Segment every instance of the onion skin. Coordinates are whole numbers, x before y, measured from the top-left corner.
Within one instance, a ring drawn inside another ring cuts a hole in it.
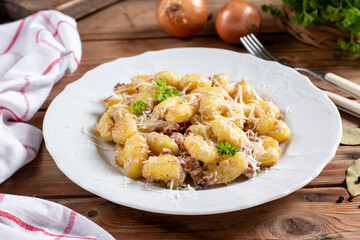
[[[259,32],[261,25],[262,20],[259,12],[257,8],[250,4],[245,2],[239,1],[231,1],[224,5],[224,6],[219,12],[216,18],[215,25],[216,31],[220,38],[229,43],[236,44],[240,44],[240,37],[244,36],[251,33],[255,34]]]
[[[159,0],[157,7],[156,14],[156,18],[162,28],[168,33],[173,36],[178,37],[189,37],[195,35],[205,25],[207,18],[207,8],[206,4],[204,0]]]

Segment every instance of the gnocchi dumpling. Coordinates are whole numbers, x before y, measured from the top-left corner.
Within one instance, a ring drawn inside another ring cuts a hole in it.
[[[123,167],[124,165],[125,157],[124,150],[124,146],[120,144],[117,143],[115,146],[115,163],[119,166]]]
[[[216,172],[216,177],[215,184],[225,183],[226,184],[231,182],[241,175],[248,167],[248,162],[246,158],[242,155],[240,154],[236,154],[233,156],[225,155],[220,157],[219,159],[216,163],[210,164],[208,166],[208,171],[211,172]]]
[[[179,161],[176,156],[170,155],[163,155],[161,156],[154,156],[149,158],[144,164],[142,170],[142,174],[144,178],[148,181],[162,181],[168,183],[168,187],[170,187],[172,181],[173,188],[177,188],[183,183],[186,176],[182,167]]]
[[[215,74],[217,75],[213,75],[211,78],[213,82],[213,86],[218,87],[224,87],[228,84],[229,80],[229,76],[226,74]]]
[[[143,161],[147,160],[148,158],[149,146],[148,146],[145,138],[139,134],[134,134],[133,136],[128,139],[125,143],[123,151],[124,163],[123,162],[124,169],[126,174],[129,178],[136,179],[142,176],[142,167]]]
[[[287,140],[291,137],[291,131],[290,129],[284,121],[275,118],[269,115],[265,115],[261,117],[260,117],[256,123],[255,126],[255,131],[262,135],[266,135],[271,137],[281,143]]]
[[[156,91],[155,87],[149,87],[146,91],[142,91],[137,94],[134,99],[133,102],[139,101],[140,100],[144,102],[149,109],[153,109],[157,101],[156,96]]]
[[[154,79],[155,78],[151,75],[136,75],[131,78],[131,80],[133,84],[138,90],[139,92],[146,91],[153,86],[152,82]]]
[[[192,157],[204,163],[211,163],[215,161],[219,156],[218,156],[216,147],[215,147],[211,141],[206,140],[201,136],[198,135],[192,136],[191,135],[184,138],[184,143],[185,149],[189,152]]]
[[[115,94],[103,100],[104,103],[106,108],[109,108],[115,105],[122,104],[125,102],[125,98],[121,95],[117,95]]]
[[[175,141],[168,136],[161,133],[151,132],[153,133],[144,134],[151,152],[156,155],[158,155],[165,150],[169,150],[175,155],[179,155],[180,153],[179,148]]]
[[[152,114],[159,119],[165,119],[165,117],[168,112],[171,108],[175,108],[179,105],[183,103],[182,102],[179,97],[175,96],[175,97],[168,98],[160,103],[154,107]]]
[[[205,138],[206,139],[208,139],[212,137],[214,133],[213,132],[210,126],[202,125],[200,124],[196,124],[198,125],[192,125],[187,128],[186,133],[188,134],[199,135]]]
[[[113,141],[112,132],[112,128],[113,128],[115,124],[109,112],[105,112],[100,119],[98,124],[94,127],[94,131],[105,141]]]
[[[170,108],[167,113],[165,118],[167,122],[171,123],[169,124],[174,124],[188,122],[195,114],[195,107],[191,106],[192,105],[181,103],[183,104],[180,104],[175,107]]]
[[[227,88],[229,95],[235,99],[236,101],[241,102],[247,103],[250,101],[254,100],[254,98],[255,94],[253,89],[249,83],[244,77],[241,81],[234,84],[228,85]]]
[[[167,85],[168,85],[172,86],[176,88],[178,87],[180,82],[180,78],[176,73],[168,71],[163,71],[155,74],[154,77],[156,79],[164,79]]]
[[[220,117],[216,119],[215,119],[212,124],[212,130],[217,137],[220,141],[227,142],[236,147],[236,148],[240,148],[244,147],[249,140],[248,139],[244,131],[240,128],[232,121],[226,118]]]
[[[216,96],[212,95],[205,95],[201,100],[200,102],[199,113],[206,119],[212,120],[221,115],[224,110],[223,103],[224,105],[225,101],[223,97]]]
[[[207,87],[211,87],[212,84],[210,80],[206,77],[202,75],[198,74],[187,74],[180,80],[178,88],[181,90],[187,88],[188,91],[190,91],[197,88]]]
[[[118,121],[115,124],[112,131],[112,137],[114,142],[122,144],[125,144],[125,141],[137,132],[137,126],[136,122],[134,118],[129,116],[127,116],[122,118]]]
[[[115,122],[120,121],[120,119],[121,119],[126,116],[131,116],[132,114],[130,112],[130,107],[126,105],[117,105],[109,108],[108,112],[109,112],[112,118]]]
[[[136,93],[137,91],[135,84],[131,83],[127,83],[129,84],[117,84],[114,88],[114,93],[118,95],[125,94],[123,93],[129,94],[131,95]]]
[[[264,149],[264,153],[260,155],[259,162],[260,162],[262,167],[270,167],[277,163],[279,159],[280,155],[280,151],[279,142],[272,138],[267,136],[262,136],[261,135],[262,145]]]
[[[264,115],[269,115],[273,117],[278,119],[280,117],[281,113],[280,108],[273,103],[268,101],[262,100],[256,100],[248,102],[249,109],[248,107],[246,110],[246,115],[249,117],[251,111],[252,116],[256,118],[258,118]]]

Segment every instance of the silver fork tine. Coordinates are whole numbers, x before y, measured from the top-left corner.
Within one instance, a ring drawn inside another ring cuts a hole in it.
[[[273,55],[268,51],[267,50],[256,37],[252,32],[249,36],[248,34],[249,37],[255,44],[258,48],[261,51],[266,55],[268,59],[275,61],[281,61],[278,58]]]
[[[254,42],[249,36],[250,35],[245,35],[247,36],[242,37],[243,41],[251,48],[256,56],[263,59],[270,60],[272,60],[267,56],[266,56],[258,46]]]
[[[257,56],[256,52],[250,47],[250,44],[249,46],[247,42],[246,42],[244,37],[241,37],[240,40],[245,48],[246,48],[247,51],[253,55]]]

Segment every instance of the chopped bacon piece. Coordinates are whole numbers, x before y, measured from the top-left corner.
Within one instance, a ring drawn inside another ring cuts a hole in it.
[[[244,128],[249,129],[254,129],[256,124],[256,119],[253,119],[246,121],[244,125]]]
[[[193,158],[192,157],[190,161],[187,165],[188,173],[191,175],[196,175],[200,173],[201,171],[201,166],[198,160],[197,160]]]
[[[249,165],[248,167],[243,174],[250,179],[251,178],[253,177],[255,172],[252,166]]]
[[[124,83],[118,83],[114,86],[114,90],[115,89],[124,85],[126,84]]]
[[[179,157],[180,161],[181,161],[181,165],[186,173],[188,173],[192,176],[194,176],[200,174],[202,170],[201,166],[199,161],[194,158],[192,158],[190,154],[187,152],[186,152]]]
[[[166,134],[172,134],[173,132],[177,132],[181,131],[183,127],[182,127],[178,124],[170,124],[167,122],[166,121],[167,125],[163,128],[163,131],[162,132]]]
[[[174,141],[179,147],[183,144],[184,138],[184,137],[181,133],[177,132],[176,132],[172,133],[172,134],[170,138],[174,140]]]
[[[248,134],[248,138],[249,140],[254,142],[258,142],[259,140],[255,133],[251,131],[249,131]]]
[[[211,185],[215,184],[217,175],[217,171],[215,171],[208,175],[204,175],[203,178],[202,176],[198,182],[198,185],[203,186]]]

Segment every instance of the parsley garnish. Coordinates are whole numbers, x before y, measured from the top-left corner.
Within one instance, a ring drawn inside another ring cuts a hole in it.
[[[135,102],[134,101],[131,105],[131,108],[130,108],[133,113],[138,117],[139,117],[146,108],[147,107],[145,103],[143,101],[139,100]]]
[[[158,92],[156,96],[158,102],[161,102],[170,97],[175,96],[181,96],[182,94],[181,92],[173,88],[168,87],[166,84],[165,80],[161,78],[154,80],[154,86],[158,88]]]
[[[227,142],[223,143],[221,143],[216,146],[218,154],[223,155],[229,155],[234,156],[236,154],[237,150],[235,146],[233,146]]]
[[[329,1],[321,0],[283,0],[283,3],[289,7],[295,14],[294,16],[290,16],[290,20],[300,25],[310,28],[315,25],[325,25],[329,23],[333,23],[339,28],[349,32],[349,37],[347,41],[341,38],[338,39],[338,45],[344,50],[356,52],[360,55],[360,0],[335,0]],[[279,10],[275,5],[263,5],[261,10],[268,12],[277,17],[283,17],[284,13]]]

